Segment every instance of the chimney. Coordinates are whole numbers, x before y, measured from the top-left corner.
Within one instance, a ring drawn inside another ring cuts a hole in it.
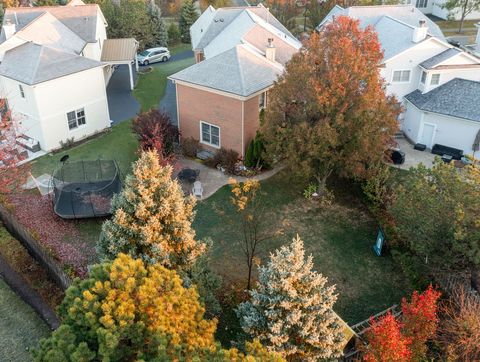
[[[7,39],[11,38],[16,32],[16,25],[13,23],[12,23],[10,19],[7,19],[4,25],[3,26],[5,37]]]
[[[265,56],[268,60],[273,61],[275,61],[275,54],[276,50],[274,45],[273,44],[273,38],[268,38],[268,44],[265,51]]]
[[[413,37],[412,35],[412,40],[414,43],[418,43],[424,40],[427,36],[428,28],[426,25],[426,24],[425,20],[420,20],[419,22],[419,26],[414,28]]]

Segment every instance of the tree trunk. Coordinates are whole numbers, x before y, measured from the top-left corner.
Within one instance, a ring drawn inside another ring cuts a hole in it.
[[[480,293],[480,267],[473,267],[471,270],[471,287]]]
[[[248,264],[248,277],[247,286],[247,290],[250,290],[251,288],[251,278],[252,268],[253,260],[251,260]]]
[[[331,173],[331,171],[324,176],[315,176],[316,179],[318,183],[317,192],[319,196],[319,197],[323,197],[325,195],[326,191],[326,186],[327,180]]]

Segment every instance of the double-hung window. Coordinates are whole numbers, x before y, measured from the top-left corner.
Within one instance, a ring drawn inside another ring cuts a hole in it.
[[[438,85],[440,81],[440,74],[436,73],[438,74],[432,74],[431,79],[431,80],[430,84],[433,85]]]
[[[19,89],[20,95],[24,100],[25,98],[25,94],[23,86],[20,84],[19,83]]]
[[[409,70],[397,70],[393,72],[392,83],[406,83],[410,82],[410,75],[411,71]]]
[[[200,122],[201,128],[201,142],[217,148],[220,148],[220,128],[211,124],[204,122]]]
[[[426,8],[428,5],[428,0],[416,0],[416,7],[419,8]]]
[[[67,115],[68,126],[70,130],[74,129],[82,125],[86,125],[86,118],[84,108],[82,108],[75,111],[68,112]]]

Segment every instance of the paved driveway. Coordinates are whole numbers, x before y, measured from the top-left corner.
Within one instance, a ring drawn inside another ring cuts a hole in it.
[[[107,96],[110,114],[110,118],[114,124],[133,118],[140,110],[140,105],[132,93],[130,89],[129,71],[127,65],[120,65],[114,72],[107,87]],[[135,67],[133,65],[134,82],[136,82],[137,75],[135,71]]]

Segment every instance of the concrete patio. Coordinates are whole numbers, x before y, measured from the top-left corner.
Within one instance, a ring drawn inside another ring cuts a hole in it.
[[[414,149],[412,144],[405,138],[396,139],[398,146],[405,154],[405,162],[401,165],[391,165],[395,167],[408,170],[409,168],[418,166],[418,164],[423,163],[425,166],[430,167],[432,166],[436,155],[432,154],[428,149],[424,151],[419,151]]]
[[[174,171],[173,175],[176,179],[181,170],[187,168],[199,171],[198,181],[202,182],[203,192],[203,200],[214,194],[220,188],[228,184],[229,179],[233,178],[238,181],[242,182],[248,179],[245,177],[228,175],[216,169],[207,166],[197,160],[186,158],[182,156],[178,156],[174,165]],[[281,166],[261,173],[251,178],[261,181],[272,176],[282,169]],[[180,183],[185,194],[191,194],[192,192],[193,184],[186,182],[180,182]]]

